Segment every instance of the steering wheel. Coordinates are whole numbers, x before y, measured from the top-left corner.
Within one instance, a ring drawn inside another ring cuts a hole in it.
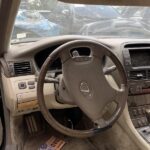
[[[37,96],[39,104],[40,109],[44,117],[50,125],[58,131],[66,135],[74,137],[89,137],[109,128],[115,123],[123,111],[125,106],[128,94],[127,81],[126,75],[123,67],[121,63],[115,55],[111,51],[109,48],[98,42],[93,40],[76,40],[65,43],[57,48],[48,56],[43,65],[40,71],[37,86]],[[64,103],[69,104],[74,104],[82,110],[83,112],[95,125],[92,129],[82,130],[76,130],[68,128],[59,123],[52,115],[47,108],[44,99],[43,88],[46,74],[50,65],[58,58],[62,59],[61,60],[62,66],[62,77],[59,81],[59,93]],[[112,60],[116,66],[120,75],[120,84],[117,89],[110,85],[105,77],[103,70],[103,56],[108,56]],[[116,105],[115,109],[110,117],[106,119],[103,118],[104,111],[105,111],[108,104],[112,103],[112,101]],[[82,47],[89,48],[91,52],[89,56],[80,56],[75,49]],[[71,50],[75,50],[71,53]]]

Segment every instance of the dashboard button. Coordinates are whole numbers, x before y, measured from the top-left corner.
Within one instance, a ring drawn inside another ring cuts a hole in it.
[[[137,110],[135,108],[133,111],[133,115],[136,116],[137,116]]]
[[[143,113],[141,108],[138,108],[138,114],[140,115],[144,114]]]
[[[27,87],[26,82],[19,82],[18,84],[18,88],[21,89],[26,89]]]
[[[34,85],[35,83],[35,81],[28,81],[28,85]]]
[[[143,125],[142,121],[140,120],[138,120],[138,123],[139,127],[142,127]]]
[[[35,86],[34,85],[30,85],[29,88],[30,89],[35,89]]]
[[[145,113],[145,108],[143,106],[142,111],[144,115]]]

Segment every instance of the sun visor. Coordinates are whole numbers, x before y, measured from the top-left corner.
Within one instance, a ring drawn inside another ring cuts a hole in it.
[[[96,4],[107,5],[126,6],[150,6],[150,1],[148,0],[58,0],[60,1],[68,3],[84,4]]]

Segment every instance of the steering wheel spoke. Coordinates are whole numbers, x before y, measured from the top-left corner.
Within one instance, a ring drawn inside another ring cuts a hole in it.
[[[116,91],[115,100],[114,101],[119,105],[120,104],[123,97],[122,96],[125,91],[126,93],[126,88],[124,84],[121,84],[121,88],[117,90]]]

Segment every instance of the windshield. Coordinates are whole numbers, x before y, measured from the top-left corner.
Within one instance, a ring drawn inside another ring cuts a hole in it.
[[[65,3],[54,0],[22,0],[20,6],[17,16],[15,21],[14,28],[12,35],[12,42],[25,41],[32,39],[36,39],[55,36],[62,35],[82,35],[103,37],[105,38],[109,37],[132,38],[150,38],[150,26],[149,24],[150,8],[144,7],[107,6],[101,5],[93,5],[73,4]]]

